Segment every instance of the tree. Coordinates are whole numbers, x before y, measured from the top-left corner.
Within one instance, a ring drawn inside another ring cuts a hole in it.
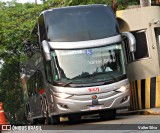
[[[0,101],[4,102],[5,111],[10,113],[13,117],[17,111],[18,109],[19,111],[20,106],[23,102],[23,93],[21,85],[20,77],[19,72],[19,67],[24,58],[23,56],[24,46],[23,42],[27,39],[30,33],[30,32],[36,21],[37,16],[38,16],[45,6],[44,5],[26,4],[21,4],[14,2],[9,2],[5,3],[0,2],[0,37],[1,42],[0,49],[0,60],[2,59],[4,62],[3,66],[0,69],[0,75],[1,79],[0,88]]]

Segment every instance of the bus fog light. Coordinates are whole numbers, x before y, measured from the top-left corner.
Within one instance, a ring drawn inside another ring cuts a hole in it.
[[[72,95],[64,93],[56,93],[55,95],[58,97],[66,99],[64,98],[68,98],[72,96]]]
[[[58,107],[65,109],[69,109],[69,108],[66,104],[60,103],[56,104],[58,105]]]
[[[123,98],[120,103],[122,103],[128,100],[128,96],[127,96]]]

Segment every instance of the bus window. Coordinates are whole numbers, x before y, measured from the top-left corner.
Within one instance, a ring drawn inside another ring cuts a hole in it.
[[[32,75],[27,84],[28,88],[28,96],[30,97],[34,95],[35,93],[35,86],[36,88],[35,81],[35,75]]]
[[[131,32],[134,36],[136,40],[136,52],[134,54],[135,60],[141,59],[144,58],[149,57],[148,49],[146,35],[146,31],[144,30],[139,30],[137,31],[133,31]]]
[[[131,51],[130,53],[130,48],[128,43],[128,39],[125,37],[123,38],[124,44],[125,48],[124,46],[125,50],[126,51],[124,51],[126,56],[126,60],[127,62],[125,63],[131,63],[133,61],[133,57]]]
[[[44,82],[43,78],[43,75],[41,71],[37,71],[36,76],[36,89],[38,90],[35,90],[39,92],[42,88],[43,90],[44,85],[43,80]]]
[[[35,73],[31,78],[31,95],[33,96],[35,94],[36,90],[36,86],[35,77]]]
[[[28,80],[27,84],[28,92],[28,96],[31,97],[31,80]]]
[[[91,8],[83,8],[83,11],[80,7],[75,10],[74,8],[70,8],[58,10],[50,11],[51,12],[46,12],[45,17],[45,21],[47,32],[48,40],[52,42],[69,42],[80,41],[93,40],[100,39],[117,35],[119,31],[117,24],[110,8],[102,7],[101,8],[97,7]]]
[[[53,60],[53,70],[55,75],[54,79],[59,83],[68,83],[68,81],[72,81],[75,83],[81,83],[85,84],[90,82],[91,83],[99,81],[110,80],[112,80],[112,76],[116,77],[117,76],[118,77],[125,74],[125,68],[122,62],[124,62],[123,52],[122,45],[121,43],[114,43],[116,44],[109,45],[102,47],[88,49],[70,50],[57,50],[51,51],[51,55]],[[90,78],[86,80],[86,76],[94,77],[94,79]]]
[[[52,72],[51,67],[51,63],[46,61],[45,64],[46,78],[48,83],[52,83],[53,79],[52,78],[52,73],[51,75]]]
[[[47,37],[45,28],[44,19],[43,15],[42,14],[39,18],[38,23],[39,21],[39,25],[40,39],[41,43],[43,40],[47,40]]]

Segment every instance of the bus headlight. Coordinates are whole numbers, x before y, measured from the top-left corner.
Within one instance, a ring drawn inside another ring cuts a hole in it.
[[[63,99],[71,97],[72,95],[64,93],[57,93],[54,95],[60,98],[64,98]]]
[[[114,91],[118,92],[122,92],[126,91],[129,87],[129,85],[125,85],[127,86],[122,86],[118,89]]]

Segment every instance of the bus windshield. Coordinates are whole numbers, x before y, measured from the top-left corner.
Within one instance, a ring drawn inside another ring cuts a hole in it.
[[[93,6],[89,7],[85,6],[80,6],[76,8],[73,7],[69,8],[54,9],[53,11],[48,12],[45,14],[46,28],[48,39],[48,41],[53,42],[71,42],[80,41],[93,40],[100,39],[108,37],[115,36],[119,34],[119,30],[116,21],[115,17],[112,11],[109,7],[103,6]]]
[[[80,84],[91,83],[111,80],[116,79],[121,76],[125,74],[126,74],[124,64],[124,54],[122,48],[122,44],[120,43],[116,43],[118,44],[114,44],[101,47],[85,49],[71,50],[55,50],[51,51],[53,62],[52,68],[54,72],[54,81],[59,82],[65,83],[70,82]]]

